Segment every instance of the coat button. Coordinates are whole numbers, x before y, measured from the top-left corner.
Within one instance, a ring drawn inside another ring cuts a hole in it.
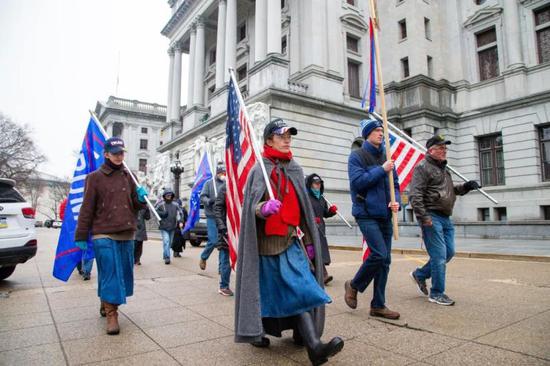
[[[126,188],[123,188],[122,191],[126,191]]]
[[[124,205],[124,208],[128,208],[128,206],[126,205]]]
[[[115,209],[118,207],[116,206],[112,207]]]
[[[128,221],[128,225],[131,225],[130,221],[129,223]]]

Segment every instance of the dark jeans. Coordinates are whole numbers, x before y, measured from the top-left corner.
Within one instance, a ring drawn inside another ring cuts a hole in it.
[[[134,253],[134,262],[136,263],[140,262],[140,260],[143,250],[143,241],[141,241],[135,240]]]
[[[363,263],[356,274],[351,283],[352,287],[362,293],[374,279],[374,286],[373,297],[371,304],[371,308],[383,308],[385,305],[385,291],[391,260],[391,244],[393,231],[392,226],[391,219],[386,220],[370,219],[357,219],[356,221],[371,251],[370,255]]]

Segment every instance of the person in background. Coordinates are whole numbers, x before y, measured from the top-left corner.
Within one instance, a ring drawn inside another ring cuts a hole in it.
[[[142,265],[140,260],[143,252],[143,242],[148,240],[146,226],[146,221],[150,220],[151,216],[150,210],[146,207],[138,211],[137,218],[137,229],[135,238],[134,257],[134,265]]]
[[[175,197],[173,190],[166,187],[162,195],[162,199],[155,207],[161,219],[159,223],[159,229],[162,237],[163,245],[163,259],[166,265],[170,265],[170,251],[178,220],[180,220],[183,215],[182,215],[180,206],[174,201]]]
[[[324,183],[320,176],[314,173],[306,177],[306,187],[308,191],[309,197],[313,210],[316,224],[320,235],[321,249],[321,253],[323,261],[323,273],[325,285],[333,280],[333,276],[329,275],[325,267],[331,264],[331,259],[326,235],[325,218],[333,217],[337,212],[337,207],[334,205],[329,206],[323,196],[324,190]]]
[[[224,296],[233,296],[233,292],[230,288],[230,280],[231,270],[229,254],[229,248],[227,236],[228,234],[227,226],[226,201],[226,184],[224,183],[221,187],[214,204],[214,209],[216,224],[218,231],[218,242],[217,247],[219,251],[219,255],[220,283],[218,293]]]

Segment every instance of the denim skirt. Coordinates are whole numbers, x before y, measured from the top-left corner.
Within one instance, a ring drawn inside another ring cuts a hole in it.
[[[308,261],[299,243],[295,241],[287,250],[277,256],[260,256],[260,289],[261,317],[282,318],[297,315],[331,302],[332,300],[319,285],[310,269]]]
[[[108,238],[94,239],[93,241],[98,273],[98,295],[102,301],[112,304],[118,305],[127,303],[125,298],[133,295],[134,280],[133,276],[134,262],[134,240],[123,241],[113,240]]]

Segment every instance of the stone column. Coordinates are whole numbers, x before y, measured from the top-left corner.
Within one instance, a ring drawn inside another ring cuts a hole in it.
[[[280,1],[269,0],[267,3],[267,55],[274,53],[279,54],[281,53],[281,12]],[[323,11],[322,9],[318,9],[318,11]]]
[[[226,0],[219,0],[218,14],[217,33],[216,56],[216,90],[221,89],[224,85],[225,63],[225,41],[226,19]]]
[[[204,21],[201,17],[197,18],[196,33],[195,61],[194,92],[193,104],[204,105],[204,79],[205,57],[205,28]]]
[[[519,67],[524,66],[521,50],[521,38],[520,31],[518,5],[517,1],[510,1],[508,5],[504,7],[504,19],[506,43],[506,47],[508,51],[508,58],[506,68],[509,69],[513,69]]]
[[[188,64],[188,68],[187,103],[187,109],[190,109],[193,105],[194,91],[193,93],[194,87],[194,76],[195,74],[194,67],[196,35],[196,30],[193,24],[190,35],[189,57]]]
[[[237,21],[237,0],[227,0],[227,9],[225,41],[225,81],[229,80],[228,68],[232,68],[235,69],[236,65],[236,59]]]
[[[173,86],[174,68],[174,50],[171,46],[168,50],[169,60],[169,71],[168,84],[167,103],[166,118],[166,122],[170,122],[172,115],[171,111],[172,109],[172,90]]]
[[[181,62],[182,58],[182,52],[181,45],[177,44],[174,48],[174,69],[172,91],[172,111],[171,120],[179,120],[180,113],[181,97],[181,78],[182,66]]]
[[[265,59],[267,54],[267,0],[256,0],[255,9],[255,26],[254,61],[257,62],[261,61]]]

